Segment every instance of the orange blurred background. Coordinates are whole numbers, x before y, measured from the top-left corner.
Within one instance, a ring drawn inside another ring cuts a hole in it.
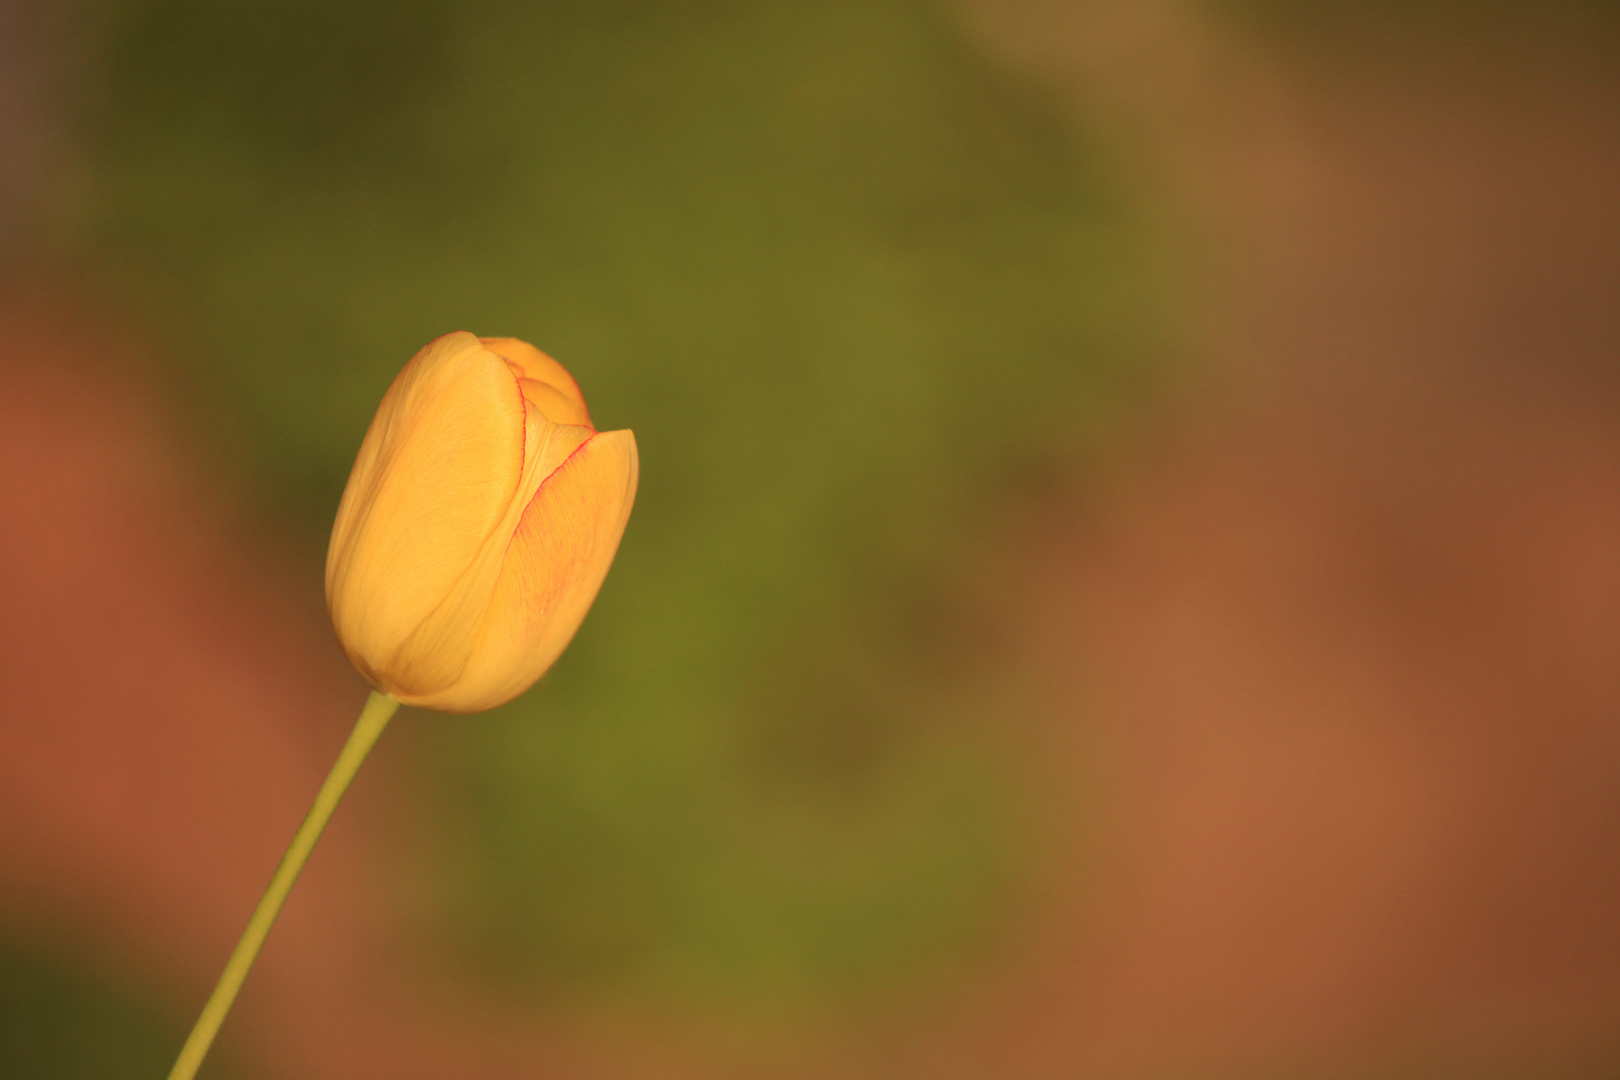
[[[286,909],[204,1075],[251,1077],[1608,1077],[1620,1069],[1620,97],[1609,6],[1007,0],[766,6],[728,3],[223,5],[195,0],[64,6],[13,0],[0,9],[0,644],[0,1076],[153,1076],[168,1063],[365,695],[326,626],[319,570],[335,495],[382,387],[418,344],[450,328],[530,338],[571,365],[605,426],[636,428],[646,460],[642,499],[600,603],[557,670],[517,704],[486,719],[403,713],[366,767]]]

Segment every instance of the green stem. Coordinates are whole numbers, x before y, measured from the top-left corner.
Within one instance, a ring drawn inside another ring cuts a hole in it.
[[[286,898],[322,832],[360,766],[397,709],[399,703],[389,695],[372,692],[354,728],[257,905],[210,998],[203,1009],[167,1080],[192,1080],[209,1049]]]

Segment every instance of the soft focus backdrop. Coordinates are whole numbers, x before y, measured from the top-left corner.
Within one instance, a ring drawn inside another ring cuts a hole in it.
[[[534,691],[485,717],[402,713],[360,778],[274,933],[206,1072],[234,1078],[1601,1077],[1620,1075],[1620,101],[1620,20],[1609,5],[999,0],[837,2],[6,0],[0,22],[0,1077],[161,1076],[365,695],[326,626],[320,587],[326,532],[360,436],[389,379],[422,343],[453,328],[530,339],[578,376],[599,426],[637,431],[642,487],[616,566],[574,645]]]

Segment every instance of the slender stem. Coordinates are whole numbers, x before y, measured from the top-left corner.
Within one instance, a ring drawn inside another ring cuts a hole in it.
[[[389,696],[373,691],[354,728],[257,905],[210,998],[203,1009],[167,1080],[192,1080],[209,1049],[286,898],[322,832],[363,761],[397,709],[399,703]]]

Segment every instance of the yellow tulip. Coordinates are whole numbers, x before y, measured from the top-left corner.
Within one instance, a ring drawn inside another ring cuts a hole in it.
[[[552,665],[574,634],[606,577],[630,512],[638,480],[638,456],[632,431],[596,432],[578,386],[562,365],[525,342],[457,332],[438,338],[416,354],[390,386],[365,436],[336,516],[326,567],[326,597],[336,633],[355,666],[377,689],[407,704],[454,712],[475,712],[504,703],[528,688]]]

